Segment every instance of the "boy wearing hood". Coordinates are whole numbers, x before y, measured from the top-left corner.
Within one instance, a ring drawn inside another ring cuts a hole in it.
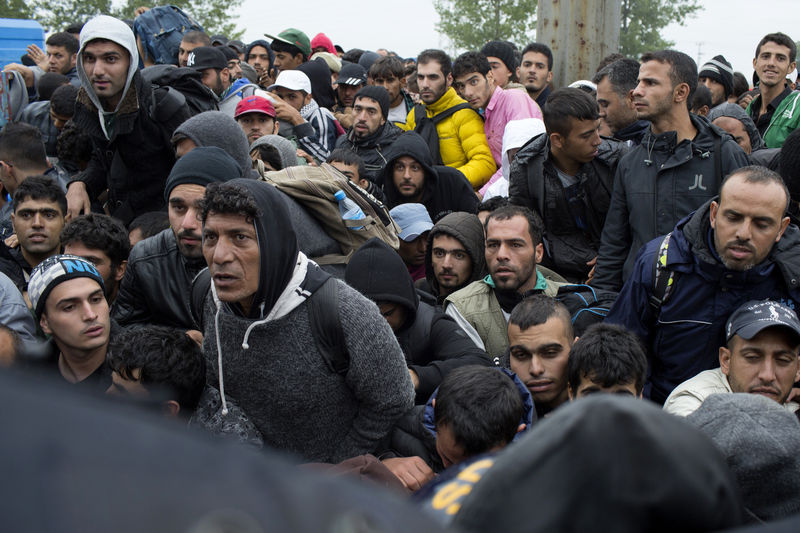
[[[420,203],[425,205],[434,223],[451,212],[462,211],[475,214],[479,201],[461,172],[450,167],[441,166],[435,167],[427,144],[420,135],[410,130],[400,135],[387,152],[387,163],[382,174],[382,182],[387,205],[391,208],[404,203]]]
[[[89,21],[82,30],[77,67],[82,86],[78,94],[73,121],[77,127],[90,136],[94,149],[87,169],[69,184],[67,195],[69,218],[89,212],[91,204],[107,189],[108,193],[107,207],[111,215],[127,224],[138,214],[164,208],[163,191],[166,178],[175,161],[169,141],[174,129],[191,115],[187,104],[175,105],[168,91],[154,93],[151,84],[144,80],[137,69],[139,59],[134,34],[125,23],[112,17],[101,15]]]
[[[388,324],[379,314],[376,306],[345,284],[333,279],[299,251],[297,239],[288,211],[278,191],[268,183],[239,178],[225,184],[211,184],[206,190],[202,206],[203,252],[213,282],[203,308],[204,348],[212,380],[221,392],[224,414],[228,411],[224,395],[234,398],[260,431],[267,446],[299,455],[304,461],[335,462],[374,451],[378,442],[387,434],[396,420],[413,405],[413,386],[401,351]],[[338,314],[340,336],[347,353],[347,368],[337,368],[319,349],[312,331],[321,324],[319,310],[311,316],[311,307],[318,304],[333,308],[329,312]]]

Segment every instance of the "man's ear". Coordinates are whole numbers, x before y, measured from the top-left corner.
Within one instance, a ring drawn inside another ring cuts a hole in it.
[[[273,129],[273,135],[277,135],[279,131],[279,122],[276,117],[273,122],[274,122]]]
[[[436,399],[434,398],[432,401],[432,407],[436,408],[435,407]]]
[[[559,132],[555,132],[549,135],[549,137],[551,146],[560,149],[564,148],[564,138]]]
[[[624,99],[625,99],[625,102],[629,109],[633,110],[634,109],[633,100],[633,90],[629,90],[626,95]]]
[[[43,314],[40,319],[39,323],[41,328],[44,333],[48,335],[52,335],[52,330],[49,326],[46,315],[44,314]]]
[[[72,55],[70,61],[71,66],[74,67],[76,66],[77,58],[77,53],[76,53]]]
[[[116,269],[116,271],[114,274],[114,278],[117,282],[121,281],[124,276],[127,267],[128,261],[124,259]]]
[[[541,263],[543,256],[543,245],[541,242],[535,246],[535,257],[536,263],[537,265]]]
[[[575,397],[575,395],[570,385],[567,386],[568,397],[569,401],[574,401]]]
[[[710,225],[712,229],[715,229],[715,223],[718,212],[719,207],[719,203],[716,201],[712,201],[710,205],[709,214]]]
[[[679,83],[673,90],[673,99],[675,103],[683,102],[687,101],[689,95],[690,89],[688,83]]]
[[[306,105],[310,104],[311,100],[313,99],[313,95],[311,93],[307,93],[304,100],[304,105]]]
[[[173,400],[170,400],[163,402],[162,407],[164,414],[170,417],[176,417],[180,411],[180,405],[177,401]]]
[[[553,76],[553,72],[551,71],[549,71],[546,79],[548,85],[552,82]]]
[[[453,83],[453,78],[452,73],[448,73],[447,77],[446,78],[446,85],[447,87],[451,87]]]
[[[524,424],[520,424],[517,429],[517,433],[520,433],[524,431],[527,427],[527,425],[523,423]]]
[[[405,89],[407,85],[407,77],[405,76],[403,76],[399,78],[401,87],[403,89]]]
[[[781,220],[780,229],[780,230],[776,238],[775,242],[778,242],[781,238],[784,233],[790,222],[790,218],[789,217],[785,217]]]
[[[728,348],[723,346],[719,348],[719,358],[720,368],[724,375],[727,376],[729,375],[730,367],[730,363],[731,353]]]

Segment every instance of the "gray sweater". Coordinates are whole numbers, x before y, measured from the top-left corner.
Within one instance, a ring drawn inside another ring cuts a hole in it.
[[[349,372],[344,376],[331,372],[315,346],[306,301],[280,319],[256,325],[248,336],[249,349],[241,348],[246,331],[256,320],[234,316],[224,305],[218,316],[225,393],[236,401],[263,435],[265,445],[299,455],[305,461],[336,463],[348,458],[374,451],[377,442],[385,436],[398,418],[414,405],[414,391],[402,352],[389,326],[379,313],[376,305],[339,281],[339,311],[350,362]],[[218,373],[215,322],[216,307],[210,295],[206,301],[204,349],[209,366],[209,380],[216,385]]]

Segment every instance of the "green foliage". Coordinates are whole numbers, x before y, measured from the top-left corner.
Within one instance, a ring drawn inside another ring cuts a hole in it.
[[[661,30],[675,21],[683,25],[686,18],[693,16],[701,9],[696,0],[621,0],[621,7],[620,52],[628,57],[637,58],[644,52],[669,48],[676,43],[664,39],[661,35]]]
[[[62,31],[65,27],[74,22],[83,22],[99,14],[109,14],[113,12],[111,0],[33,0],[31,4],[34,11],[33,17],[40,23],[47,33]]]
[[[32,17],[33,9],[25,0],[5,0],[4,4],[0,4],[0,18],[4,18],[27,19]]]
[[[536,26],[536,16],[537,0],[434,0],[434,6],[440,19],[435,28],[448,37],[455,51],[478,50],[489,40],[508,40],[524,47],[531,39]]]
[[[168,2],[152,0],[126,0],[118,16],[129,18],[133,18],[134,11],[140,6],[151,7],[168,4],[177,6],[197,21],[204,29],[208,35],[221,34],[226,36],[230,39],[240,39],[245,30],[236,30],[235,17],[244,0],[172,0]]]

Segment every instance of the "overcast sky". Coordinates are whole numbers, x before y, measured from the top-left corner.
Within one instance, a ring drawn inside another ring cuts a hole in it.
[[[263,38],[264,33],[275,34],[288,27],[297,27],[312,37],[321,31],[346,50],[355,47],[372,50],[383,47],[395,51],[402,56],[413,56],[424,48],[447,46],[447,40],[434,29],[438,18],[431,0],[401,0],[397,2],[376,2],[372,0],[305,0],[296,4],[292,2],[268,3],[263,0],[244,0],[238,26],[245,29],[245,41]],[[797,25],[797,9],[800,0],[702,0],[703,9],[698,16],[687,20],[685,26],[669,25],[663,32],[664,37],[676,42],[676,48],[690,55],[701,63],[720,53],[750,80],[755,47],[762,36],[770,32],[781,31],[790,35],[796,40],[800,39],[800,32],[792,32],[792,24]]]

